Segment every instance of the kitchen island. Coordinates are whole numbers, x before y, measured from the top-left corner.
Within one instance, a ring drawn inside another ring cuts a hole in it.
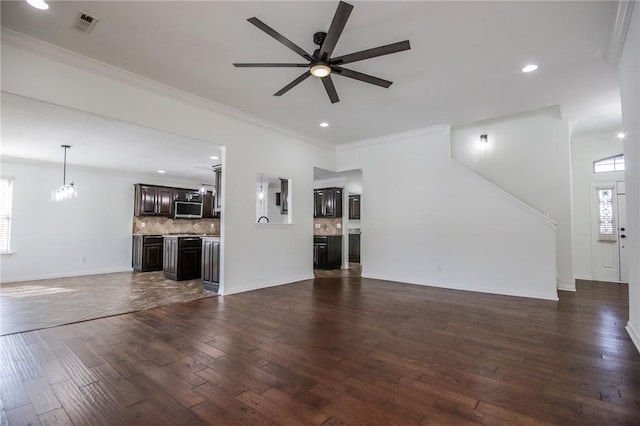
[[[220,236],[204,236],[202,239],[202,274],[203,286],[205,290],[218,292],[219,288],[220,264]]]
[[[202,249],[201,236],[190,234],[171,234],[163,236],[163,273],[166,278],[178,281],[193,279],[201,278],[201,259]]]

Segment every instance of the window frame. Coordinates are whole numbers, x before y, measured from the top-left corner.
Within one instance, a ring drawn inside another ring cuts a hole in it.
[[[13,188],[14,178],[7,176],[0,177],[0,182],[8,182],[8,199],[7,212],[5,213],[0,208],[0,220],[4,220],[7,219],[7,243],[6,247],[0,246],[0,255],[12,254],[11,249],[12,208],[13,206]]]
[[[625,167],[624,154],[623,153],[616,155],[612,156],[593,161],[592,167],[595,174],[604,173],[610,173],[624,171]],[[611,165],[613,170],[597,170],[598,167],[606,166]]]

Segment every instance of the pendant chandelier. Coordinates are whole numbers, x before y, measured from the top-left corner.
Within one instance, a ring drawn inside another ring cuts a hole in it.
[[[77,197],[77,188],[73,182],[66,184],[66,162],[67,150],[72,146],[68,145],[61,145],[64,150],[63,177],[63,185],[56,189],[52,190],[52,200],[57,201],[61,201],[75,197]]]
[[[200,190],[199,188],[199,193],[204,196],[207,192],[207,187],[212,187],[211,191],[213,196],[217,195],[216,194],[216,185],[209,184],[205,183],[201,183]],[[215,170],[217,166],[212,166],[212,168],[215,175]]]

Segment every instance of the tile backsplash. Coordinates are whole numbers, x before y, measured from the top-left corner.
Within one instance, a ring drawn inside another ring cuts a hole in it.
[[[338,225],[342,226],[342,218],[314,218],[314,235],[342,235],[342,228],[339,228]],[[321,227],[317,227],[318,224]]]
[[[220,235],[220,219],[175,219],[163,217],[142,216],[136,217],[134,215],[132,233],[136,234],[155,235],[161,235],[173,233],[188,233],[207,234]]]

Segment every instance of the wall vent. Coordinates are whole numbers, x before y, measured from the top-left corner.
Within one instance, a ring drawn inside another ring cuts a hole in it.
[[[88,34],[94,27],[98,20],[99,19],[95,17],[83,12],[79,12],[77,15],[73,24],[73,28],[74,28],[84,33]]]

